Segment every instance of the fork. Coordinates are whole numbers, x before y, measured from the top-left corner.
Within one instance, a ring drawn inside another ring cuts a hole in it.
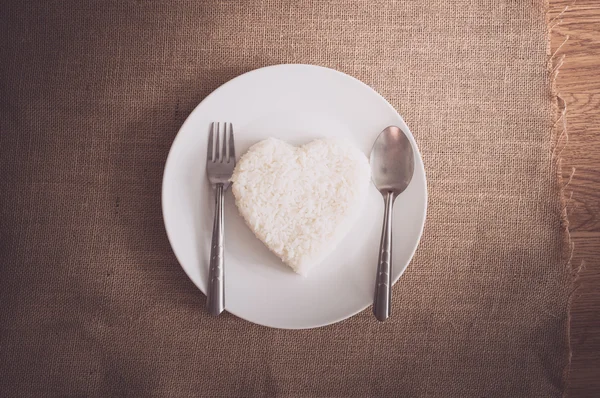
[[[213,123],[211,125],[208,142],[207,165],[207,173],[209,181],[215,190],[215,211],[209,268],[209,275],[207,295],[207,309],[211,315],[219,315],[225,308],[223,243],[224,237],[224,194],[230,184],[230,180],[236,163],[234,142],[233,127],[232,123],[223,123],[224,127],[220,129],[220,123]],[[219,143],[222,129],[222,144]]]

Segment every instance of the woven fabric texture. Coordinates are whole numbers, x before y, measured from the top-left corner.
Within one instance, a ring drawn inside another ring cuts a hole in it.
[[[0,396],[115,396],[450,397],[560,397],[567,358],[567,263],[560,218],[561,209],[552,156],[552,111],[543,0],[441,0],[213,1],[181,0],[29,1],[3,0],[0,13]],[[334,68],[361,79],[388,99],[408,122],[422,151],[429,183],[429,210],[423,240],[411,265],[394,289],[394,317],[378,324],[368,310],[338,324],[313,330],[285,331],[256,326],[228,314],[215,319],[205,313],[205,298],[186,277],[172,253],[164,231],[160,205],[161,174],[171,142],[188,114],[211,91],[242,72],[277,63],[310,63]]]

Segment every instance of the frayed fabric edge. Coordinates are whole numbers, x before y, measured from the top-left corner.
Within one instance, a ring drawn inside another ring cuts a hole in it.
[[[547,66],[554,121],[551,132],[552,168],[556,175],[556,182],[558,187],[560,204],[560,217],[565,239],[568,249],[564,259],[568,277],[569,291],[567,302],[567,320],[566,324],[567,332],[567,363],[563,372],[563,398],[569,390],[572,359],[571,334],[571,307],[575,294],[579,287],[580,274],[584,266],[583,262],[578,266],[573,268],[574,243],[571,237],[568,209],[572,201],[573,191],[566,191],[576,173],[576,167],[571,167],[568,179],[563,176],[564,169],[562,153],[568,144],[569,140],[567,117],[568,111],[567,105],[557,86],[557,79],[566,58],[566,54],[560,54],[561,49],[570,39],[569,35],[561,35],[564,39],[556,49],[552,52],[552,42],[553,30],[561,24],[563,15],[575,4],[577,0],[566,6],[557,16],[550,18],[550,0],[544,0],[547,31]]]

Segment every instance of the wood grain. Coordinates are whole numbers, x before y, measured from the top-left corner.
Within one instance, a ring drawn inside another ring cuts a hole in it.
[[[569,231],[573,246],[572,266],[577,273],[575,290],[572,297],[571,308],[570,335],[572,355],[571,369],[568,382],[567,395],[571,397],[600,397],[600,289],[600,190],[600,0],[550,0],[551,47],[556,61],[563,59],[556,81],[557,90],[567,106],[567,126],[568,140],[564,140],[565,147],[560,154],[562,171],[562,183],[567,184],[564,191],[567,209]]]

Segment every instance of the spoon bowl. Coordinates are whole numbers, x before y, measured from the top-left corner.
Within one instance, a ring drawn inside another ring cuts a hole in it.
[[[414,173],[414,155],[411,143],[401,129],[395,126],[390,126],[381,132],[374,144],[371,152],[370,159],[373,183],[381,193],[393,192],[395,197],[401,193],[406,189],[410,182]]]

